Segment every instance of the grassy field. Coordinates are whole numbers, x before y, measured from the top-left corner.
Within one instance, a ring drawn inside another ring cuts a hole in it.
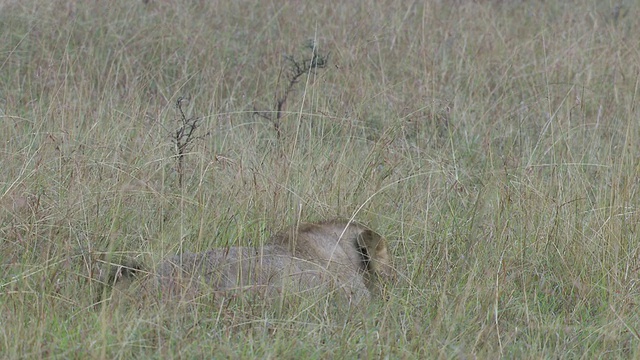
[[[636,1],[417,1],[305,2],[149,0],[73,1],[0,0],[0,357],[7,358],[423,358],[638,358],[640,354],[640,251],[638,219],[640,152],[640,4]],[[387,302],[376,301],[365,309],[336,308],[328,299],[302,299],[270,306],[242,298],[223,306],[207,300],[172,307],[136,305],[135,295],[113,291],[103,306],[95,306],[99,291],[93,262],[102,252],[154,264],[169,255],[227,245],[259,245],[275,233],[299,221],[354,217],[388,238],[400,277]]]

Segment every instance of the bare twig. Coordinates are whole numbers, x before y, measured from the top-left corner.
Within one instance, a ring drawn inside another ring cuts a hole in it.
[[[175,131],[173,135],[173,141],[175,145],[176,157],[176,170],[178,174],[178,183],[181,188],[183,184],[184,168],[184,159],[191,146],[196,140],[201,140],[210,133],[208,133],[202,136],[196,136],[196,132],[200,124],[201,118],[197,117],[187,117],[182,107],[183,104],[189,101],[183,97],[179,97],[176,102],[176,107],[178,111],[178,117],[179,126]]]
[[[254,107],[254,114],[267,120],[272,123],[278,139],[281,139],[281,119],[285,109],[285,105],[290,94],[294,87],[304,75],[326,67],[328,64],[330,54],[322,55],[318,53],[315,43],[311,41],[305,46],[311,50],[312,54],[311,58],[303,58],[298,60],[293,56],[285,55],[284,57],[289,66],[288,83],[281,96],[276,98],[273,111],[261,111]]]

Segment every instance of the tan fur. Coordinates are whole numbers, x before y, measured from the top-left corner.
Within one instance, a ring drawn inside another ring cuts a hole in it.
[[[290,294],[325,294],[336,293],[344,295],[351,302],[359,302],[381,294],[384,285],[395,277],[386,242],[380,235],[357,223],[337,220],[315,224],[302,224],[275,235],[262,247],[237,247],[221,248],[199,253],[185,253],[168,258],[142,279],[142,288],[148,290],[158,290],[157,296],[163,299],[180,299],[189,300],[209,294],[227,297],[246,291],[269,298]]]

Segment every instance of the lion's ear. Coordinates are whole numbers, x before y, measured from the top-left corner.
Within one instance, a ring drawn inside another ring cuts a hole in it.
[[[358,237],[359,246],[365,249],[371,262],[369,265],[371,270],[384,279],[384,282],[395,282],[396,274],[392,264],[392,260],[387,247],[386,241],[382,236],[371,230],[364,230]]]
[[[358,245],[361,247],[366,249],[368,254],[375,255],[377,249],[382,239],[380,235],[371,230],[367,229],[360,233],[358,237]]]
[[[386,243],[383,237],[374,231],[367,229],[360,233],[357,238],[358,246],[366,261],[366,267],[371,273],[386,272],[385,267],[389,261],[387,252]]]

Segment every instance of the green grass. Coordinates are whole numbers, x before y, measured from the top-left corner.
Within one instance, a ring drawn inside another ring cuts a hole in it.
[[[640,195],[640,127],[639,116],[640,58],[638,2],[624,1],[617,16],[613,1],[467,1],[306,3],[175,1],[0,1],[0,336],[0,353],[3,358],[471,358],[635,358],[640,356],[638,204]],[[136,306],[130,294],[115,292],[103,308],[94,306],[98,291],[91,254],[106,251],[155,263],[167,255],[229,245],[255,245],[297,221],[315,221],[338,217],[354,217],[389,238],[400,277],[388,301],[363,309],[341,309],[322,299],[305,299],[268,306],[246,298],[223,307],[206,299],[194,304]],[[273,124],[255,111],[272,111],[286,88],[289,65],[284,55],[310,57],[310,38],[329,59],[329,66],[304,76],[288,95],[279,138]],[[188,98],[185,114],[199,119],[198,137],[185,156],[180,187],[173,133],[179,127],[178,98]]]

